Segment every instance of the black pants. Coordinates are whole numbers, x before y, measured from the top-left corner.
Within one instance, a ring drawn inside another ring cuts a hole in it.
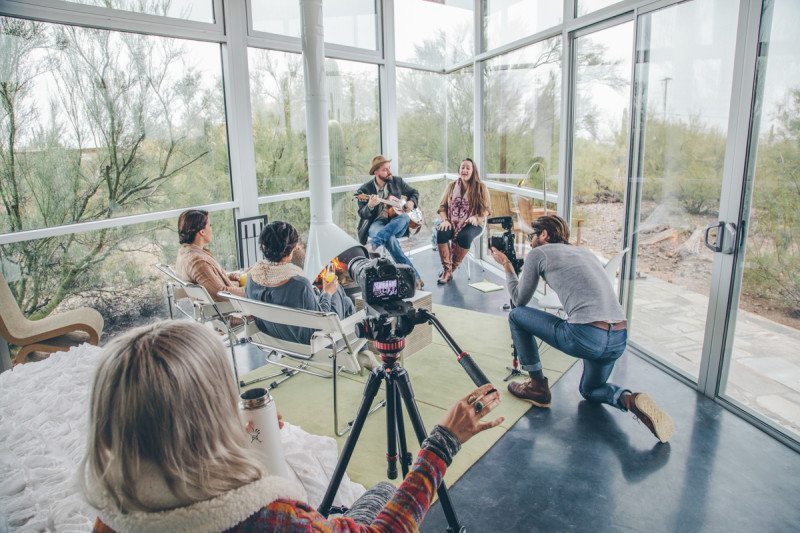
[[[470,224],[466,224],[460,231],[456,237],[455,243],[462,248],[469,249],[474,239],[482,232],[482,226],[474,226]],[[437,233],[437,244],[444,244],[453,239],[453,228],[443,231],[438,229]]]

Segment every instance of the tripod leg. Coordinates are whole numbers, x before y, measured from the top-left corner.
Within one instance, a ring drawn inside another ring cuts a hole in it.
[[[401,368],[395,374],[394,378],[397,382],[396,385],[404,401],[406,409],[419,443],[421,444],[427,435],[424,424],[415,402],[409,378],[406,370]],[[443,480],[437,490],[437,494],[441,502],[441,506],[449,526],[447,531],[451,532],[467,531],[459,522],[446,488],[446,485]]]
[[[343,448],[327,489],[318,510],[322,515],[327,517],[357,442],[375,397],[380,388],[380,383],[384,376],[383,368],[376,368],[371,373],[366,383],[361,404],[352,425],[352,429]]]
[[[512,377],[524,375],[519,369],[519,362],[516,347],[512,342],[511,349],[512,347],[512,367],[506,367],[510,372],[502,381],[509,381]]]
[[[406,439],[400,394],[397,386],[395,386],[396,406],[396,415],[397,437],[400,453],[400,464],[403,477],[407,476],[413,459],[407,449],[407,441]]]
[[[394,380],[390,373],[386,378],[386,391],[387,409],[386,413],[387,445],[387,477],[390,479],[396,479],[398,474],[397,465],[397,444],[396,421],[398,405],[397,400],[397,396]]]

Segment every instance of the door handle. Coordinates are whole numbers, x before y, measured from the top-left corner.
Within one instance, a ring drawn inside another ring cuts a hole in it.
[[[704,237],[704,243],[711,251],[727,254],[733,254],[735,250],[737,227],[735,223],[721,221],[716,224],[711,224],[705,228]],[[716,231],[712,236],[712,230]],[[712,237],[715,240],[711,242]]]

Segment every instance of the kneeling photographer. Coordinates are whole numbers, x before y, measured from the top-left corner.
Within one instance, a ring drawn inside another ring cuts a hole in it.
[[[607,381],[616,361],[624,352],[627,342],[627,328],[626,317],[601,263],[589,249],[570,245],[568,225],[557,215],[544,215],[533,222],[529,252],[518,278],[516,265],[503,252],[491,246],[492,257],[505,269],[508,290],[515,307],[509,315],[511,334],[523,370],[529,372],[530,378],[527,382],[510,382],[508,388],[512,395],[543,408],[550,407],[551,395],[547,379],[543,374],[537,338],[567,354],[583,359],[584,367],[580,385],[580,394],[590,402],[605,403],[624,411],[630,411],[662,442],[667,442],[673,431],[673,424],[670,416],[659,408],[647,393],[633,393]],[[540,309],[525,306],[532,298],[541,277],[558,295],[568,318],[564,319]]]

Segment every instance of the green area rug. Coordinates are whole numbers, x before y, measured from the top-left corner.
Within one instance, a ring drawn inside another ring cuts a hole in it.
[[[532,405],[509,395],[503,381],[511,362],[510,350],[511,338],[506,318],[435,304],[433,311],[461,348],[470,354],[501,393],[502,403],[489,417],[505,416],[504,424],[479,434],[465,444],[446,473],[445,481],[451,485],[500,438]],[[453,403],[473,390],[474,386],[442,338],[434,331],[432,344],[408,357],[404,357],[402,364],[408,371],[418,407],[427,429],[438,423]],[[331,380],[300,373],[271,392],[284,419],[310,433],[334,437],[332,401],[333,391]],[[386,479],[386,423],[385,408],[368,417],[347,470],[350,479],[367,487]],[[362,376],[340,373],[338,378],[340,425],[354,417],[362,397],[367,374]],[[545,345],[542,354],[544,370],[552,386],[576,360]],[[242,376],[245,381],[274,374],[277,367],[268,365]],[[415,455],[418,447],[410,422],[406,417],[405,425],[409,449]],[[340,451],[346,440],[345,436],[337,438]],[[375,403],[386,396],[380,391]]]

